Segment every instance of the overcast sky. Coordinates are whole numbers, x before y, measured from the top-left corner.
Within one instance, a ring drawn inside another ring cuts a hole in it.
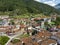
[[[60,0],[35,0],[43,3],[53,6],[54,6],[59,3],[60,3]]]

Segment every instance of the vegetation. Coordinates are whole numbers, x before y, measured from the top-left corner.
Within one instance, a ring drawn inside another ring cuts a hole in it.
[[[14,44],[16,43],[21,41],[18,39],[14,39],[10,42]]]
[[[4,20],[0,19],[0,23],[1,22]]]
[[[55,24],[56,22],[56,25],[60,25],[60,17],[57,17]]]
[[[14,21],[15,20],[10,20],[10,22],[13,26],[15,24]]]
[[[29,37],[29,34],[23,34],[20,36],[18,36],[18,38],[22,38]],[[21,41],[18,39],[14,39],[10,42],[14,44],[16,43]]]
[[[45,15],[50,15],[51,13],[55,13],[60,14],[59,11],[52,7],[48,5],[34,1],[35,0],[0,0],[0,13],[1,11],[0,15],[8,15],[12,16],[19,15],[17,16],[29,13],[30,14],[40,14],[41,13]],[[27,17],[28,17],[28,16],[27,15]]]
[[[29,34],[22,34],[20,37],[20,38],[29,37]]]
[[[5,45],[5,42],[6,44],[9,39],[8,37],[4,36],[0,36],[0,45]]]
[[[32,35],[34,35],[38,33],[35,29],[32,33]]]

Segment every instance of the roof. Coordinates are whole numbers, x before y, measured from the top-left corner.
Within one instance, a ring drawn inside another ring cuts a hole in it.
[[[58,25],[57,28],[60,28],[60,25]]]
[[[22,28],[25,28],[27,26],[23,24],[20,24],[21,29]]]
[[[48,39],[43,41],[42,41],[41,45],[47,45],[52,44],[56,44],[58,42],[56,40]]]
[[[40,18],[36,18],[33,20],[40,20],[42,18],[38,17]]]
[[[42,41],[46,39],[50,38],[51,34],[50,32],[46,31],[42,31],[38,33],[35,37],[37,40],[38,42],[38,40]]]
[[[33,42],[33,45],[40,45],[36,42]]]
[[[22,42],[21,41],[16,43],[11,43],[11,42],[6,45],[22,45]]]
[[[21,41],[24,41],[22,42],[26,43],[32,42],[32,39],[29,37],[24,37],[26,38],[22,38]]]
[[[48,37],[47,36],[51,37],[50,36],[52,35],[49,31],[43,30],[37,34],[41,37],[42,36]]]
[[[49,31],[45,30],[40,31],[43,33],[44,33],[45,36],[49,36],[50,37],[52,35]]]
[[[25,45],[34,45],[31,43],[25,43]]]
[[[60,40],[60,31],[56,33],[55,36],[57,36]]]
[[[24,45],[38,45],[38,43],[37,42],[33,42],[31,37],[27,37],[20,40],[24,41],[22,42],[26,44]]]

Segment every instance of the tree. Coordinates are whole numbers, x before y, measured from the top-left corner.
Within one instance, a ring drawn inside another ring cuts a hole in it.
[[[56,25],[60,25],[60,17],[57,17],[56,20]]]
[[[15,25],[14,20],[12,20],[9,22],[13,25]]]

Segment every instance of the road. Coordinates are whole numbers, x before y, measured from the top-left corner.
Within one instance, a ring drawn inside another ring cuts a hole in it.
[[[7,44],[14,38],[22,34],[23,34],[22,30],[20,33],[18,33],[15,35],[11,37],[10,38],[8,41],[5,45],[9,45]]]
[[[42,31],[35,28],[32,28],[32,29],[37,31],[40,32]]]
[[[8,45],[11,40],[16,37],[24,33],[21,31],[19,33],[13,36],[11,36],[7,43],[4,45]],[[40,32],[41,31],[35,28],[31,28],[33,29]],[[9,37],[9,36],[8,35],[8,37]]]

